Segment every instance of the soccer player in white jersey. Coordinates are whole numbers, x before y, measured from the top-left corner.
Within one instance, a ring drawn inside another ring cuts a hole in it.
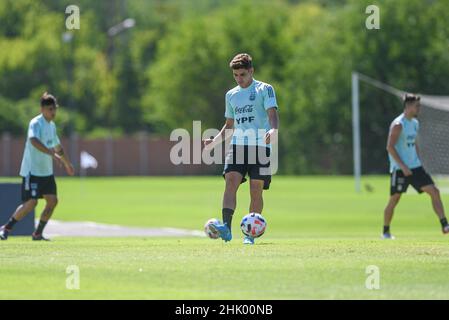
[[[226,159],[223,175],[225,179],[225,187],[222,210],[223,224],[211,226],[219,232],[221,238],[227,242],[232,239],[231,226],[232,219],[236,206],[236,194],[240,184],[246,181],[245,175],[249,175],[250,195],[251,200],[249,209],[250,213],[262,213],[263,207],[263,200],[262,193],[269,188],[271,181],[271,175],[267,172],[270,167],[269,159],[271,151],[270,142],[276,141],[279,123],[278,107],[273,86],[253,78],[254,70],[251,56],[245,53],[235,55],[230,64],[237,86],[226,93],[225,100],[226,108],[225,115],[226,121],[221,131],[215,138],[204,140],[205,148],[210,149],[232,136],[231,144]],[[254,238],[246,236],[244,240],[244,244],[254,244]]]
[[[43,231],[47,223],[51,217],[58,202],[56,184],[53,172],[53,159],[59,164],[64,165],[67,173],[72,176],[74,175],[74,169],[72,165],[65,155],[56,131],[56,127],[53,121],[55,118],[58,105],[55,97],[49,93],[44,93],[40,100],[41,114],[31,120],[28,128],[27,137],[20,173],[22,180],[22,199],[23,203],[19,206],[6,224],[0,228],[0,240],[6,240],[9,234],[17,222],[21,220],[36,207],[39,198],[44,198],[46,201],[46,205],[42,213],[39,224],[32,236],[32,240],[49,240],[43,236]]]
[[[445,214],[439,191],[435,185],[431,177],[424,169],[419,157],[419,149],[416,143],[416,139],[419,129],[419,123],[416,118],[420,109],[420,97],[412,94],[406,94],[404,98],[404,112],[392,121],[387,144],[387,150],[389,155],[391,176],[390,197],[389,201],[384,211],[384,218],[383,239],[394,239],[390,231],[390,226],[393,216],[394,210],[401,198],[401,194],[406,192],[410,183],[418,193],[426,193],[431,197],[433,208],[441,223],[443,234],[449,233],[449,226]]]

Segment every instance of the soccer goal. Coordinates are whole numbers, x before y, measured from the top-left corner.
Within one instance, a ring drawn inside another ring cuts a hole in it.
[[[420,147],[421,159],[426,170],[430,172],[442,192],[449,193],[449,96],[435,96],[417,93],[421,96],[421,111],[419,116],[420,126],[420,131],[418,137],[418,144]],[[362,174],[362,152],[360,122],[360,100],[359,91],[360,82],[375,87],[401,99],[406,92],[357,72],[352,72],[352,114],[353,136],[353,155],[355,186],[356,192],[361,192],[362,188],[361,184]]]

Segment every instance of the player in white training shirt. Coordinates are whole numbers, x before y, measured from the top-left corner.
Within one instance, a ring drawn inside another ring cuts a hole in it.
[[[230,148],[226,158],[223,175],[226,183],[223,199],[222,215],[223,219],[223,224],[213,226],[219,233],[221,238],[227,242],[232,239],[231,226],[232,218],[236,205],[236,194],[240,184],[246,181],[245,177],[248,173],[250,181],[250,193],[251,201],[249,209],[249,213],[262,213],[263,207],[263,190],[268,190],[271,182],[271,175],[266,172],[270,165],[269,159],[271,151],[270,142],[274,141],[278,131],[279,120],[277,103],[274,88],[270,85],[253,78],[254,70],[251,56],[244,53],[234,57],[230,64],[237,86],[226,93],[225,102],[225,114],[226,122],[219,134],[213,139],[207,139],[203,142],[206,148],[212,148],[227,138],[227,134],[232,132],[232,139]],[[244,240],[244,244],[254,244],[254,238],[247,236]]]
[[[72,165],[65,155],[56,131],[56,127],[53,121],[55,118],[58,105],[55,97],[45,92],[41,99],[41,114],[31,120],[28,128],[27,137],[20,173],[22,180],[22,199],[23,203],[18,207],[10,219],[4,226],[0,227],[0,240],[7,240],[9,233],[17,222],[21,220],[36,207],[39,198],[44,198],[46,201],[46,205],[42,213],[39,224],[32,236],[32,240],[48,240],[43,235],[43,231],[47,223],[51,217],[58,202],[56,184],[53,172],[53,160],[64,166],[68,174],[74,176],[74,169]]]
[[[424,169],[419,157],[419,150],[416,141],[419,129],[419,123],[416,118],[419,112],[420,106],[420,97],[412,94],[406,94],[404,98],[404,110],[402,114],[393,120],[390,129],[387,145],[387,150],[389,155],[391,180],[390,189],[390,198],[384,212],[384,225],[382,238],[387,239],[393,239],[390,229],[390,225],[393,217],[394,210],[401,198],[401,194],[406,192],[410,183],[418,193],[426,193],[431,197],[434,210],[440,221],[442,228],[442,232],[445,234],[449,233],[449,226],[445,214],[439,191],[435,185],[431,177]]]

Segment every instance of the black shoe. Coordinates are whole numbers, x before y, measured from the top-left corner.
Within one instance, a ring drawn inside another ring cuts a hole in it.
[[[46,238],[41,234],[39,234],[33,233],[32,236],[32,240],[35,241],[51,241],[50,239]]]
[[[7,240],[10,230],[8,230],[4,227],[6,226],[2,226],[1,228],[0,226],[0,240]]]
[[[442,229],[443,234],[448,234],[449,232],[449,225],[445,225]]]

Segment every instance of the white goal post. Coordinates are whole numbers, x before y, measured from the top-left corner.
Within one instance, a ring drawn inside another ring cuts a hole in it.
[[[421,157],[426,168],[439,180],[444,181],[448,181],[449,173],[449,96],[436,96],[421,94],[421,104],[423,107],[420,116],[421,127],[417,142],[424,146]],[[406,92],[400,90],[360,73],[354,71],[352,74],[352,116],[353,138],[353,166],[356,192],[361,192],[361,178],[362,174],[361,149],[360,116],[359,84],[362,82],[387,92],[401,99]],[[449,191],[449,184],[443,185],[444,191]]]

